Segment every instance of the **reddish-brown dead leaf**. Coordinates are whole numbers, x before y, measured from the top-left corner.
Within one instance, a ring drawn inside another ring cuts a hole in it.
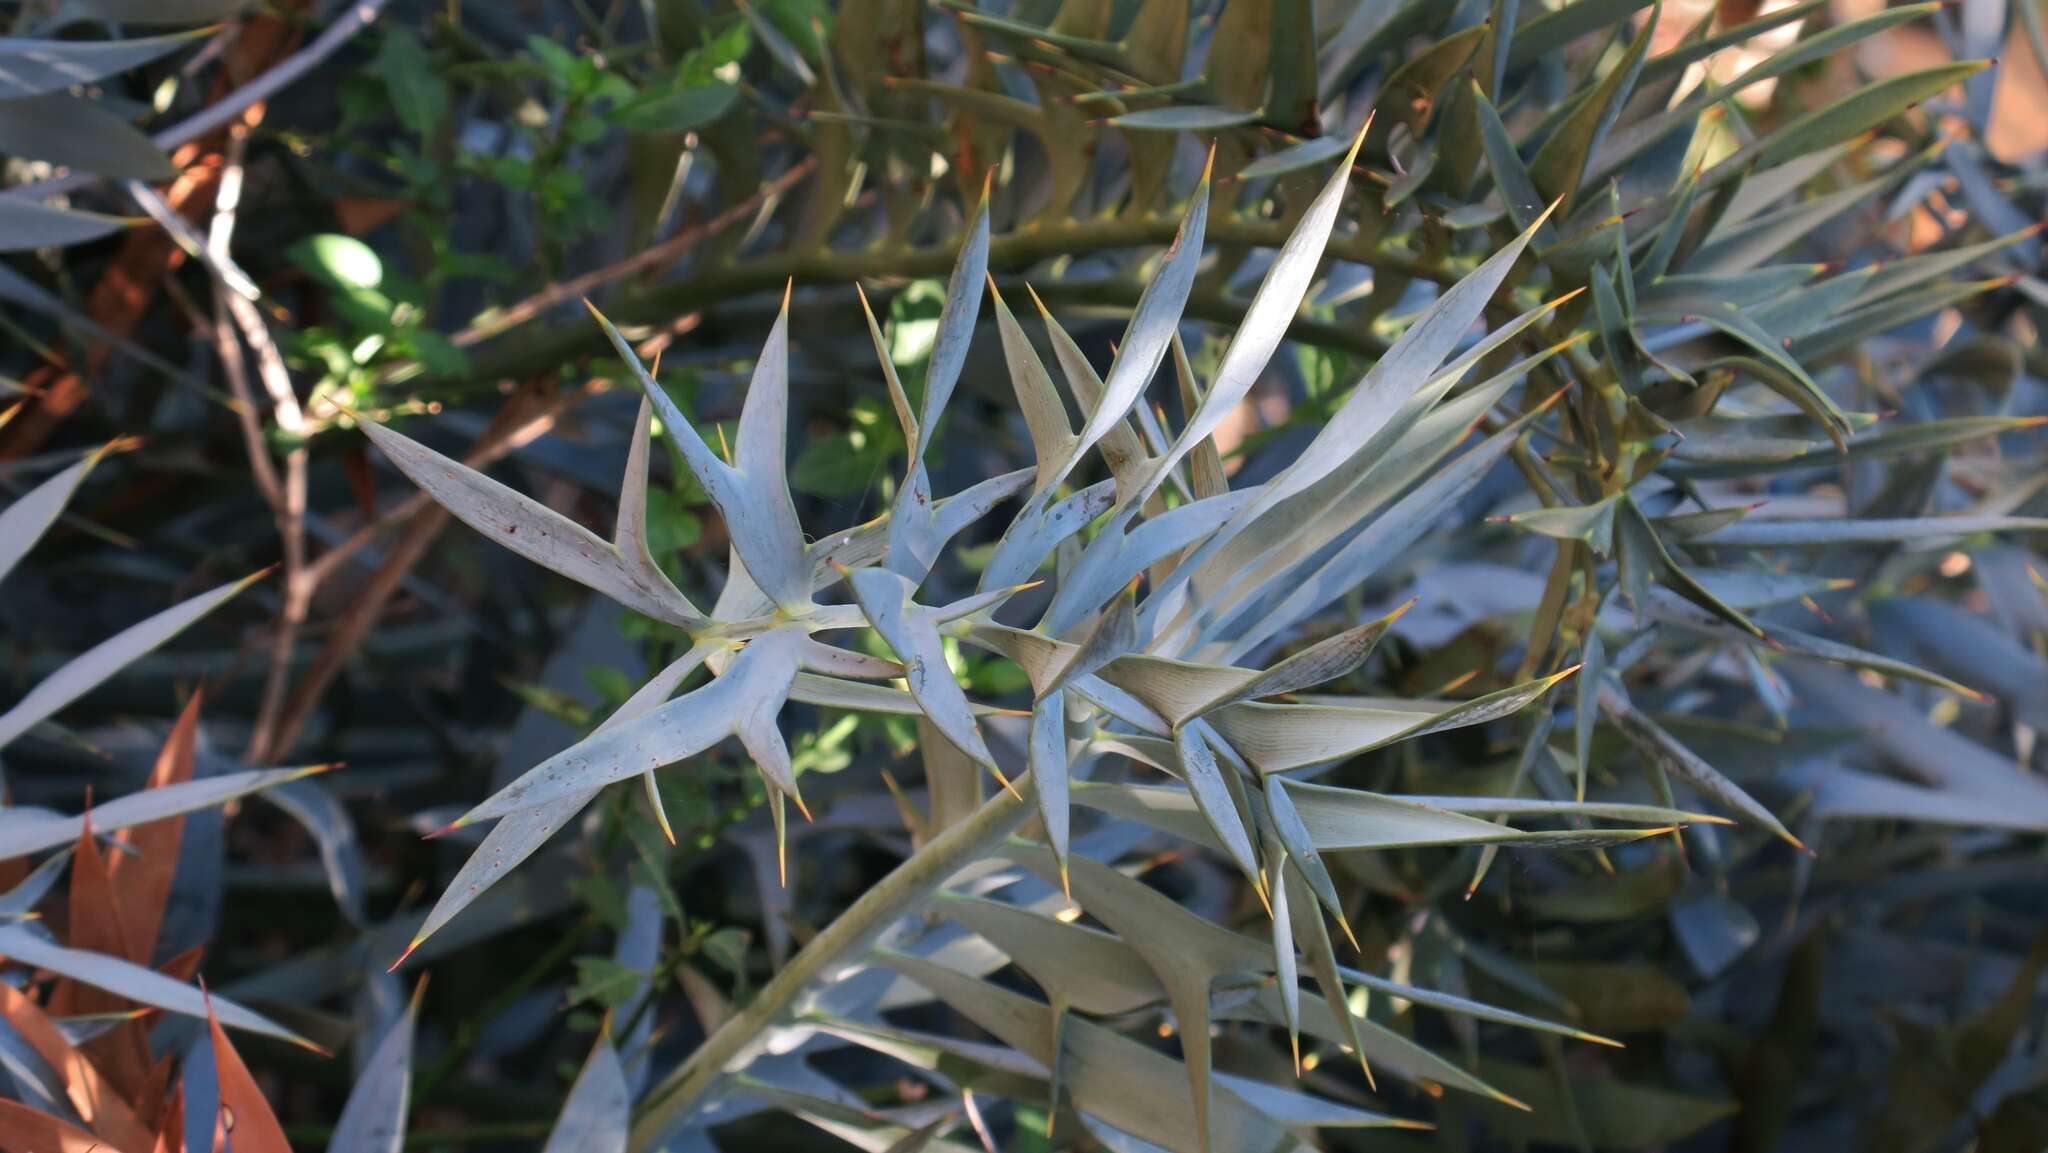
[[[208,998],[208,1021],[217,1071],[221,1107],[235,1153],[290,1153],[290,1146],[269,1103],[217,1020]]]
[[[410,202],[402,199],[375,197],[345,197],[338,197],[331,202],[331,207],[343,232],[353,236],[361,236],[392,220],[410,207]]]
[[[152,1153],[183,1153],[183,1102],[182,1085],[169,1094],[163,1117]]]
[[[0,1098],[0,1153],[141,1153],[144,1148],[121,1146],[18,1102]]]
[[[88,809],[70,868],[64,939],[68,947],[128,958],[133,956],[132,940],[110,874],[111,865],[100,849]],[[58,981],[49,1000],[51,1012],[58,1016],[121,1011],[129,1007],[126,1001],[106,992],[64,978]]]
[[[134,851],[112,855],[108,873],[132,951],[124,955],[130,960],[145,967],[151,962],[170,894],[182,836],[183,816],[176,816],[125,829],[116,838]],[[195,692],[170,732],[145,787],[155,789],[191,780],[202,694]]]
[[[71,947],[126,958],[136,955],[132,937],[110,876],[110,863],[99,847],[88,814],[71,866],[65,942]],[[143,1121],[154,1121],[153,1113],[160,1104],[144,1096],[151,1064],[146,1027],[139,1022],[126,1022],[80,1047],[118,1092],[138,1106]],[[126,1012],[134,1006],[123,997],[73,980],[60,979],[53,987],[49,1001],[51,1013],[57,1016]]]
[[[197,974],[206,949],[203,945],[193,947],[165,961],[164,965],[158,966],[158,971],[182,983],[190,984]]]
[[[86,1056],[70,1044],[52,1020],[24,992],[0,983],[0,1013],[58,1075],[75,1111],[107,1145],[137,1153],[150,1147],[150,1132],[138,1119],[128,1104]],[[15,1153],[14,1147],[3,1144],[15,1131],[0,1124],[0,1148]],[[33,1147],[35,1153],[43,1153],[47,1148],[69,1149],[63,1144]]]

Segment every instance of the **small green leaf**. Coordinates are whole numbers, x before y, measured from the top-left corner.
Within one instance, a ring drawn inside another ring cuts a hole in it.
[[[431,137],[437,133],[448,113],[449,93],[444,71],[431,60],[416,34],[403,24],[387,25],[373,68],[388,89],[394,111],[402,124],[416,136]]]
[[[677,133],[700,128],[720,118],[731,108],[738,96],[738,90],[730,84],[713,82],[670,91],[653,93],[618,107],[610,115],[611,120],[630,131]]]

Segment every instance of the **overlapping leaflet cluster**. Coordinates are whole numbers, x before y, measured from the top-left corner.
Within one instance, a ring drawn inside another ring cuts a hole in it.
[[[32,805],[0,804],[0,862],[52,851],[19,884],[0,896],[0,955],[13,964],[54,974],[146,1006],[204,1020],[209,1012],[202,990],[132,960],[61,944],[41,922],[37,907],[55,888],[81,838],[115,834],[213,807],[320,772],[329,765],[316,767],[242,771],[164,784],[107,802],[75,816]],[[132,663],[150,654],[265,575],[259,572],[189,598],[114,635],[59,667],[0,715],[0,749],[50,718]],[[87,453],[0,512],[0,579],[4,579],[59,518],[88,475],[110,455],[133,445],[118,441]],[[226,1025],[305,1044],[295,1033],[264,1016],[217,997],[212,1011]]]
[[[1116,953],[1141,1002],[1166,996],[1181,1021],[1186,1073],[1170,1092],[1191,1141],[1245,1149],[1239,1138],[1281,1130],[1270,1110],[1309,1107],[1288,1090],[1267,1101],[1210,1074],[1205,1027],[1217,981],[1252,980],[1265,992],[1232,1008],[1326,1037],[1399,1076],[1491,1093],[1477,1079],[1346,1008],[1347,981],[1395,987],[1426,1004],[1574,1035],[1577,1030],[1387,982],[1339,966],[1323,918],[1344,916],[1323,852],[1402,845],[1507,844],[1576,849],[1622,844],[1704,816],[1651,806],[1398,798],[1310,784],[1285,775],[1402,739],[1500,718],[1537,700],[1568,673],[1536,679],[1471,701],[1280,702],[1359,668],[1392,617],[1332,636],[1262,670],[1229,661],[1267,648],[1421,534],[1520,437],[1540,406],[1459,453],[1466,429],[1509,395],[1544,352],[1451,393],[1484,358],[1551,310],[1539,305],[1452,360],[1451,352],[1530,241],[1532,227],[1431,308],[1288,471],[1266,485],[1231,491],[1209,435],[1258,378],[1308,289],[1344,195],[1349,163],[1338,168],[1271,269],[1214,380],[1198,386],[1176,331],[1203,247],[1206,180],[1130,324],[1108,377],[1099,381],[1054,319],[1045,316],[1070,393],[1088,416],[1080,430],[1005,301],[994,298],[997,325],[1039,464],[935,500],[921,458],[960,372],[987,286],[988,213],[978,212],[951,280],[921,407],[915,414],[885,354],[880,361],[912,452],[896,504],[877,522],[806,545],[786,483],[787,297],[749,385],[730,464],[705,444],[613,326],[598,318],[645,391],[611,541],[380,425],[364,429],[412,479],[480,533],[625,605],[688,630],[696,644],[580,743],[536,766],[456,822],[499,821],[427,918],[424,940],[611,785],[669,768],[730,737],[740,741],[769,786],[780,831],[786,801],[804,804],[776,718],[786,701],[919,715],[957,753],[1012,788],[1032,788],[1044,845],[999,850],[1055,881],[1118,937],[1020,908],[942,894],[934,905],[1005,949],[1055,993],[1053,1010],[900,954],[890,962],[1003,1036],[1054,1010],[1068,1063],[1167,1061],[1067,1012],[1111,1012],[1091,988],[1105,978],[1056,960],[1073,949]],[[1260,942],[1214,927],[1104,865],[1069,852],[1071,804],[1137,819],[1224,851],[1271,905],[1275,934]],[[716,605],[705,613],[668,582],[647,552],[644,516],[650,418],[655,416],[731,529],[732,565]],[[944,658],[948,636],[1017,661],[1032,684],[1026,782],[1005,776],[978,725],[991,708],[967,697]],[[972,596],[941,605],[918,599],[927,575],[958,531],[1006,504],[1015,511]],[[998,622],[998,610],[1073,541],[1048,609],[1031,629]],[[1138,400],[1169,355],[1193,416],[1170,440]],[[1090,784],[1086,766],[1102,756],[1124,756],[1164,773],[1158,786]],[[1148,1124],[1095,1092],[1070,1063],[1065,1078],[1082,1110],[1129,1132]],[[1358,497],[1404,487],[1375,481],[1381,469],[1434,474],[1421,491],[1393,504]],[[1616,825],[1531,831],[1489,819],[1502,810],[1527,818],[1586,817]],[[881,661],[823,639],[872,628],[898,657]],[[1326,994],[1309,1008],[1294,993],[1298,948]],[[1114,475],[1078,488],[1065,482],[1094,454]],[[669,699],[699,665],[714,674],[702,685]],[[1361,1113],[1343,1123],[1394,1123]]]
[[[1215,369],[1201,380],[1179,336],[1204,262],[1212,183],[1205,171],[1102,376],[1040,301],[1050,368],[991,277],[987,192],[953,268],[921,403],[913,408],[867,315],[909,458],[885,517],[807,544],[785,481],[788,297],[756,367],[729,461],[705,444],[612,325],[597,319],[646,392],[610,541],[379,426],[365,429],[413,479],[479,532],[640,612],[686,629],[695,645],[582,742],[535,767],[457,822],[498,821],[425,922],[430,935],[614,783],[650,775],[736,737],[769,785],[778,835],[800,788],[775,719],[787,701],[917,716],[929,772],[988,772],[1008,791],[931,843],[807,948],[760,997],[650,1093],[631,1146],[653,1150],[727,1088],[878,1148],[944,1148],[945,1115],[865,1115],[770,1074],[766,1038],[785,1027],[1003,1085],[1038,1085],[1113,1148],[1299,1149],[1301,1129],[1410,1122],[1212,1070],[1211,1021],[1255,1021],[1349,1051],[1374,1075],[1511,1101],[1483,1078],[1360,1013],[1352,995],[1375,990],[1454,1015],[1599,1041],[1571,1027],[1385,978],[1341,962],[1328,924],[1351,936],[1329,852],[1481,845],[1475,888],[1501,846],[1595,850],[1725,818],[1687,811],[1675,789],[1802,849],[1780,818],[1632,703],[1619,676],[1667,631],[1743,654],[1833,662],[1958,690],[1946,676],[1752,615],[1820,587],[1796,574],[1692,566],[1702,550],[1939,540],[2042,525],[1998,509],[1914,521],[1756,522],[1701,497],[1704,481],[1941,448],[2030,425],[2024,418],[1974,418],[1869,432],[1874,416],[1844,410],[1809,370],[1861,339],[1983,292],[1947,277],[2031,233],[1851,271],[1771,262],[1804,234],[1891,188],[1933,156],[1910,156],[1862,184],[1805,201],[1792,196],[1863,133],[1977,70],[1960,64],[1880,81],[1727,149],[1697,131],[1714,103],[1911,17],[1889,12],[1801,41],[1721,86],[1678,92],[1691,63],[1784,21],[1776,15],[1651,56],[1650,22],[1616,36],[1614,59],[1518,143],[1496,107],[1508,69],[1559,49],[1611,9],[1580,4],[1515,29],[1512,4],[1393,70],[1348,145],[1322,136],[1241,167],[1242,178],[1287,180],[1339,158],[1321,187],[1287,186],[1292,231],[1277,249]],[[1412,549],[1510,459],[1538,505],[1503,519],[1558,544],[1516,683],[1469,701],[1316,695],[1365,663],[1400,611],[1302,643],[1331,607]],[[1455,204],[1443,226],[1504,239],[1451,273],[1292,455],[1263,483],[1233,489],[1214,439],[1281,347],[1346,216],[1347,191],[1359,191],[1366,223],[1418,196]],[[1553,745],[1551,709],[1538,712],[1509,796],[1394,797],[1307,779],[1356,753],[1517,713],[1577,672],[1569,730]],[[963,369],[986,293],[1035,464],[941,499],[923,461]],[[1271,932],[1255,938],[1212,923],[1076,845],[1073,806],[1200,844],[1230,862],[1265,904]],[[726,583],[708,614],[671,586],[648,555],[644,519],[649,423],[656,415],[732,536]],[[947,667],[948,639],[1013,660],[1031,685],[1022,761],[1005,767],[981,731],[994,706],[969,698]],[[999,1038],[996,1047],[889,1025],[869,995],[802,994],[804,983],[879,964]],[[1586,797],[1595,728],[1604,724],[1648,767],[1663,804],[1624,804]],[[1001,509],[1009,518],[969,597],[941,604],[924,590],[958,532]],[[1140,47],[1033,29],[969,11],[970,24],[1049,53],[1124,60]],[[1132,134],[1249,124],[1259,113],[1169,104],[1109,120]],[[992,895],[947,889],[951,867],[994,856],[1028,879]],[[1165,1007],[1177,1028],[1179,1060],[1133,1042],[1115,1024]],[[917,909],[945,918],[944,953],[892,924]],[[1169,362],[1183,417],[1178,427],[1145,397]],[[1156,785],[1097,780],[1107,757],[1160,774]],[[1613,653],[1599,626],[1624,604],[1639,628]],[[1045,1002],[984,979],[1010,963],[1032,976]],[[1011,599],[1038,580],[1052,585],[1034,622],[1021,621]],[[1346,26],[1325,52],[1365,56],[1373,37]],[[894,662],[837,643],[863,629],[882,639]],[[1348,179],[1359,161],[1398,174],[1360,191]],[[1322,78],[1336,93],[1355,75],[1345,64]],[[1056,915],[1072,903],[1102,928]],[[1299,995],[1304,963],[1322,996]],[[701,665],[711,679],[675,696]],[[1539,777],[1547,799],[1518,795]]]

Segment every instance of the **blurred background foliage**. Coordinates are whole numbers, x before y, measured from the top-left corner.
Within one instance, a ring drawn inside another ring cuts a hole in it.
[[[429,834],[593,727],[690,640],[476,540],[402,480],[352,427],[387,420],[582,523],[608,525],[637,400],[581,299],[616,320],[711,446],[732,441],[749,371],[791,280],[791,485],[814,540],[889,510],[906,450],[855,290],[874,303],[887,364],[918,397],[963,239],[987,189],[990,281],[1038,337],[1038,300],[1103,367],[1212,163],[1207,249],[1178,327],[1194,380],[1211,381],[1262,275],[1363,132],[1322,272],[1275,356],[1211,439],[1233,490],[1261,483],[1299,454],[1427,304],[1526,229],[1535,237],[1486,310],[1492,325],[1569,295],[1530,337],[1581,341],[1531,370],[1507,417],[1564,399],[1415,544],[1264,650],[1274,656],[1417,599],[1344,692],[1464,700],[1577,665],[1589,696],[1351,757],[1325,779],[1393,793],[1569,796],[1576,787],[1737,817],[1728,797],[1664,773],[1655,750],[1682,740],[1818,855],[1753,828],[1695,827],[1644,852],[1560,856],[1469,846],[1335,856],[1364,970],[1548,1017],[1627,1042],[1600,1049],[1374,1000],[1370,1013],[1528,1106],[1378,1083],[1311,1045],[1307,1088],[1436,1126],[1433,1132],[1301,1126],[1326,1148],[2026,1150],[2048,1147],[2041,726],[2048,725],[2041,260],[2048,52],[2038,2],[1511,0],[719,0],[20,0],[0,49],[1,482],[11,503],[89,459],[42,533],[14,520],[0,634],[21,730],[3,739],[8,806],[79,812],[89,798],[278,766],[345,763],[185,817],[162,883],[120,882],[122,848],[59,884],[10,847],[8,922],[209,984],[279,1027],[239,1037],[172,1029],[11,949],[4,1069],[24,1102],[66,1061],[41,1023],[89,1052],[141,1128],[211,1149],[164,1089],[204,1065],[219,1100],[274,1112],[294,1148],[321,1148],[386,1037],[408,1041],[412,1148],[534,1148],[551,1133],[601,1027],[641,1045],[633,1084],[676,1065],[873,882],[975,803],[937,787],[918,718],[794,706],[785,727],[816,823],[791,829],[789,886],[779,885],[767,790],[731,742],[658,778],[674,850],[638,795],[616,797],[387,975],[473,840]],[[1005,1092],[962,1094],[951,1060],[842,1042],[775,1056],[671,1148],[1144,1148]],[[927,467],[943,493],[1032,463],[1033,443],[988,308]],[[731,535],[690,473],[656,452],[646,531],[663,571],[692,597],[717,591]],[[268,579],[49,710],[30,693],[104,638],[272,564]],[[1266,914],[1236,869],[1158,836],[1121,849],[1184,906],[1259,937]],[[948,638],[948,663],[976,701],[1030,703],[1018,665]],[[1291,1075],[1268,1026],[1221,1025],[1217,1068],[1270,1081]],[[977,529],[933,581],[967,592],[997,536]],[[1198,401],[1164,380],[1134,420],[1176,429]],[[1146,1011],[1126,1031],[1172,1051],[1173,1015]],[[130,1134],[71,1095],[78,1121],[117,1149]],[[924,1005],[918,1027],[987,1039]],[[172,722],[204,691],[182,760]],[[92,913],[115,885],[127,929]],[[2,1114],[0,1148],[39,1140]],[[1652,579],[1679,598],[1644,620]]]

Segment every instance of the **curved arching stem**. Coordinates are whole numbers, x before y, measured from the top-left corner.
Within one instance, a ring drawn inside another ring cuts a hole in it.
[[[1017,794],[998,790],[968,818],[953,825],[903,862],[806,944],[760,991],[750,1003],[723,1023],[684,1063],[648,1092],[645,1110],[630,1132],[629,1153],[652,1153],[705,1096],[730,1064],[790,1010],[797,997],[818,977],[862,952],[886,929],[953,874],[990,852],[1035,812],[1034,786],[1027,774],[1016,779]]]

